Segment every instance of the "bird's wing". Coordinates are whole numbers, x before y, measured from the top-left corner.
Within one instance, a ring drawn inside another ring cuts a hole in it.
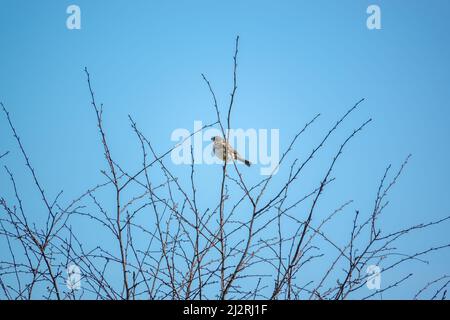
[[[224,150],[228,151],[226,152],[229,153],[231,155],[235,153],[235,151],[231,146],[230,144],[224,141],[223,141],[222,145],[223,145]]]

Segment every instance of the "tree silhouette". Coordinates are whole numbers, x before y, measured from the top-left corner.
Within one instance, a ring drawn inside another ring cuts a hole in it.
[[[60,200],[61,192],[53,200],[48,197],[6,107],[2,104],[2,109],[35,188],[45,208],[46,222],[41,225],[29,222],[29,209],[25,211],[24,200],[12,170],[4,166],[15,199],[8,199],[0,193],[0,236],[9,252],[2,252],[0,264],[0,285],[4,299],[318,299],[371,298],[400,285],[411,277],[411,273],[366,294],[367,268],[372,265],[382,266],[383,275],[398,268],[408,261],[422,259],[431,252],[448,248],[450,243],[408,253],[394,246],[398,240],[419,230],[446,223],[450,216],[386,233],[380,220],[388,203],[388,196],[409,161],[409,155],[396,172],[388,165],[379,182],[372,212],[350,210],[351,201],[346,201],[322,219],[318,205],[327,189],[335,179],[332,174],[346,147],[372,120],[366,120],[353,130],[338,146],[323,176],[308,193],[291,192],[306,169],[350,115],[358,111],[365,99],[360,100],[343,114],[303,159],[288,160],[297,143],[321,115],[316,115],[302,127],[290,141],[277,166],[286,176],[284,182],[274,183],[275,175],[269,175],[252,185],[234,161],[224,161],[217,185],[218,195],[215,207],[205,208],[198,202],[201,198],[194,163],[187,167],[186,177],[177,177],[169,164],[168,155],[184,141],[160,154],[140,129],[138,123],[129,115],[129,122],[141,150],[140,169],[134,172],[127,171],[116,160],[103,123],[103,105],[96,101],[90,74],[85,68],[86,79],[106,167],[102,172],[105,179],[68,203]],[[237,68],[239,41],[237,36],[233,60],[233,87],[226,110],[220,108],[212,85],[206,76],[201,75],[212,98],[212,110],[216,116],[216,121],[201,128],[219,127],[224,137],[229,137],[237,89]],[[352,221],[348,228],[348,241],[344,244],[334,241],[327,229],[342,212],[351,212]],[[111,242],[85,243],[73,226],[74,221],[97,224],[99,234],[109,235]],[[447,275],[429,282],[410,298],[422,298],[426,292],[432,292],[431,299],[445,299],[450,280]],[[67,268],[72,265],[79,267],[82,285],[80,291],[67,285]],[[320,265],[325,270],[311,279],[302,274],[303,269]],[[323,250],[324,247],[332,248],[335,254]],[[8,152],[4,152],[0,157],[6,159]],[[200,132],[196,130],[188,138]]]

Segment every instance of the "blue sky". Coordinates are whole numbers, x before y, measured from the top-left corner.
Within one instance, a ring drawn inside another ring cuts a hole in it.
[[[232,84],[232,58],[236,34],[240,36],[237,92],[233,123],[236,128],[279,128],[282,150],[299,128],[316,114],[321,113],[321,118],[296,151],[296,157],[303,157],[344,112],[362,97],[367,98],[361,109],[330,143],[330,148],[317,158],[317,164],[306,173],[305,182],[318,181],[342,139],[369,116],[374,122],[350,144],[334,173],[338,179],[324,199],[323,211],[334,208],[346,200],[353,199],[355,208],[368,211],[373,204],[378,182],[388,164],[398,167],[410,152],[413,157],[393,192],[385,223],[387,230],[449,215],[450,152],[449,147],[450,55],[448,15],[450,4],[447,0],[423,1],[267,1],[257,0],[236,1],[44,1],[2,0],[0,6],[0,99],[9,110],[40,178],[49,194],[55,196],[61,188],[67,201],[103,179],[100,170],[105,168],[83,70],[86,65],[91,73],[97,99],[105,104],[105,124],[113,153],[131,172],[140,166],[139,149],[129,125],[127,115],[132,115],[160,153],[171,147],[170,134],[176,127],[192,130],[195,119],[210,123],[216,120],[209,93],[201,77],[204,72],[214,86],[221,107],[226,107]],[[13,170],[27,199],[27,206],[38,216],[37,198],[5,120],[0,120],[0,154],[8,149],[11,153],[0,161]],[[404,266],[403,273],[415,272],[415,278],[396,290],[392,297],[410,297],[412,291],[449,270],[450,250],[430,255],[430,265],[414,262]],[[448,224],[415,235],[401,243],[407,252],[420,246],[444,244],[448,241]],[[366,7],[371,4],[379,4],[382,14],[382,30],[366,29]],[[72,3],[81,7],[81,30],[67,30],[66,25],[66,7]],[[210,179],[213,169],[200,167],[197,179],[202,186],[205,204],[213,193]],[[10,196],[7,177],[3,172],[0,181],[0,194]],[[256,181],[259,170],[253,168],[248,175],[250,180]],[[86,226],[83,231],[88,235],[96,226]],[[175,167],[179,173],[187,168]]]

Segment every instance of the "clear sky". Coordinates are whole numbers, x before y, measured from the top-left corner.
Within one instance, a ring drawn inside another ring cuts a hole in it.
[[[238,88],[232,126],[237,128],[280,129],[280,145],[283,150],[296,131],[316,114],[321,113],[321,118],[296,151],[295,157],[302,158],[345,111],[361,98],[367,98],[362,107],[330,143],[311,171],[306,174],[305,181],[311,186],[320,179],[339,143],[362,121],[370,117],[374,120],[347,148],[335,171],[336,182],[324,198],[323,211],[328,211],[353,198],[352,208],[370,211],[383,170],[390,162],[396,169],[411,152],[411,161],[392,193],[384,222],[386,230],[440,218],[449,214],[450,151],[448,141],[450,134],[450,45],[448,41],[450,2],[446,0],[420,1],[345,0],[293,1],[239,0],[217,1],[196,0],[106,1],[95,0],[46,1],[0,0],[0,99],[9,110],[38,174],[49,195],[54,196],[64,188],[64,199],[68,201],[103,179],[100,170],[105,168],[83,68],[89,67],[97,99],[105,104],[105,126],[115,157],[132,171],[140,165],[139,147],[129,126],[127,115],[132,115],[160,153],[171,147],[170,135],[176,128],[186,128],[192,132],[195,119],[210,123],[216,120],[210,96],[200,74],[205,73],[215,88],[221,107],[225,108],[232,86],[232,59],[236,34],[240,36],[238,71]],[[409,297],[428,281],[449,272],[450,250],[430,255],[430,265],[415,261],[403,266],[397,276],[414,273],[415,278],[393,292],[391,297]],[[10,154],[0,162],[13,170],[27,199],[27,208],[39,216],[37,197],[5,119],[0,117],[0,154],[9,150]],[[414,235],[399,243],[405,252],[449,242],[448,224]],[[198,181],[205,202],[217,192],[219,185],[211,182],[211,175],[221,171],[216,167],[198,167]],[[367,30],[367,8],[372,3],[381,7],[382,30]],[[81,9],[81,30],[68,30],[66,7],[76,3]],[[0,176],[0,195],[11,198],[7,176],[3,170]],[[254,182],[260,177],[257,165],[247,175]],[[86,225],[80,230],[89,238],[96,226]],[[335,231],[338,242],[340,224]],[[175,172],[188,169],[176,166]],[[2,243],[1,255],[7,253]]]

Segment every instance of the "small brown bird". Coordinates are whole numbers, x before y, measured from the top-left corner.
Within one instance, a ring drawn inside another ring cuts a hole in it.
[[[240,156],[238,152],[231,147],[222,137],[218,136],[215,136],[210,139],[213,141],[213,152],[215,156],[224,161],[234,159],[242,162],[246,164],[245,165],[249,166],[251,165],[250,161],[247,160]]]

